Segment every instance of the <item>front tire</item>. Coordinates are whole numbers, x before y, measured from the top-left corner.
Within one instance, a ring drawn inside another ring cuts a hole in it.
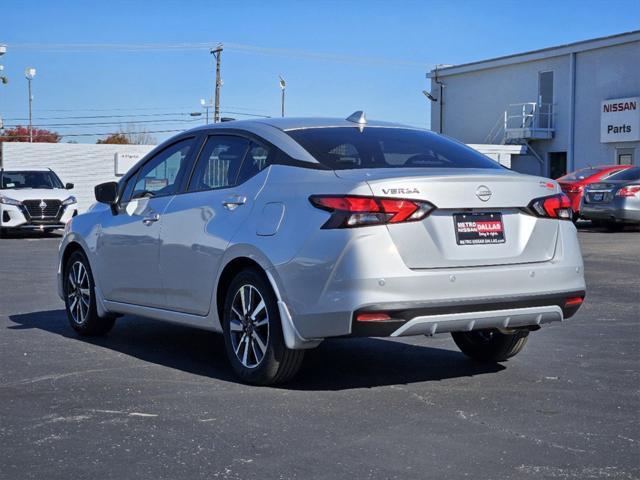
[[[246,269],[237,274],[227,290],[223,312],[223,331],[227,355],[236,374],[246,383],[257,385],[270,385],[284,383],[292,379],[300,369],[304,355],[304,350],[294,350],[287,348],[284,342],[280,317],[276,297],[269,283],[261,273],[253,269]]]
[[[512,333],[504,333],[496,329],[488,329],[468,332],[453,332],[452,336],[455,343],[464,354],[476,360],[483,362],[502,362],[514,356],[522,350],[527,342],[529,330],[518,330]]]
[[[102,317],[98,316],[96,307],[95,284],[89,263],[85,255],[80,251],[76,251],[69,258],[64,269],[64,285],[65,307],[70,325],[78,334],[86,336],[94,336],[105,335],[113,328],[115,321],[115,316]]]

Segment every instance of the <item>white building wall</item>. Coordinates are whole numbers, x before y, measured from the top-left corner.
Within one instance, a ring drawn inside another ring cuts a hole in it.
[[[11,142],[5,142],[0,145],[2,152],[2,167],[7,170],[25,168],[50,168],[59,176],[63,183],[74,183],[75,187],[71,192],[77,199],[80,212],[84,211],[95,201],[93,189],[98,184],[110,181],[116,181],[121,177],[116,175],[115,164],[116,153],[143,156],[155,147],[151,145],[68,144]]]

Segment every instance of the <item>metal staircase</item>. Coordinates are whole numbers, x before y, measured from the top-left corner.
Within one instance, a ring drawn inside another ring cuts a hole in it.
[[[530,142],[534,140],[548,140],[553,138],[555,132],[554,125],[555,125],[553,104],[528,102],[526,103],[510,104],[504,112],[497,120],[485,138],[484,144],[521,145],[526,146],[529,153],[537,159],[543,169],[545,165],[544,159],[533,147]]]

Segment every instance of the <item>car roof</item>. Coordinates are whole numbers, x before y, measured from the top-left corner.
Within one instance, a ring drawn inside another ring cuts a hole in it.
[[[361,126],[360,124],[341,118],[307,117],[282,117],[278,118],[269,118],[245,120],[238,120],[228,121],[201,126],[190,130],[195,131],[208,130],[214,128],[239,128],[237,129],[249,128],[256,125],[267,125],[283,131],[288,131],[301,129],[316,128],[355,127]],[[398,123],[380,121],[372,120],[368,120],[366,124],[363,124],[364,128],[373,127],[406,128],[420,130],[427,130]]]
[[[46,168],[21,167],[17,167],[19,168],[2,168],[1,170],[5,172],[49,172],[53,170]]]

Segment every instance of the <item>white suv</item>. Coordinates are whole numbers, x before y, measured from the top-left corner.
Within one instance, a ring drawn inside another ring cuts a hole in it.
[[[56,174],[49,169],[23,169],[19,170],[0,170],[0,237],[8,230],[28,230],[49,231],[64,227],[66,223],[77,214],[77,202],[75,197],[69,194],[68,190],[73,189],[73,184],[68,183],[64,186]]]

